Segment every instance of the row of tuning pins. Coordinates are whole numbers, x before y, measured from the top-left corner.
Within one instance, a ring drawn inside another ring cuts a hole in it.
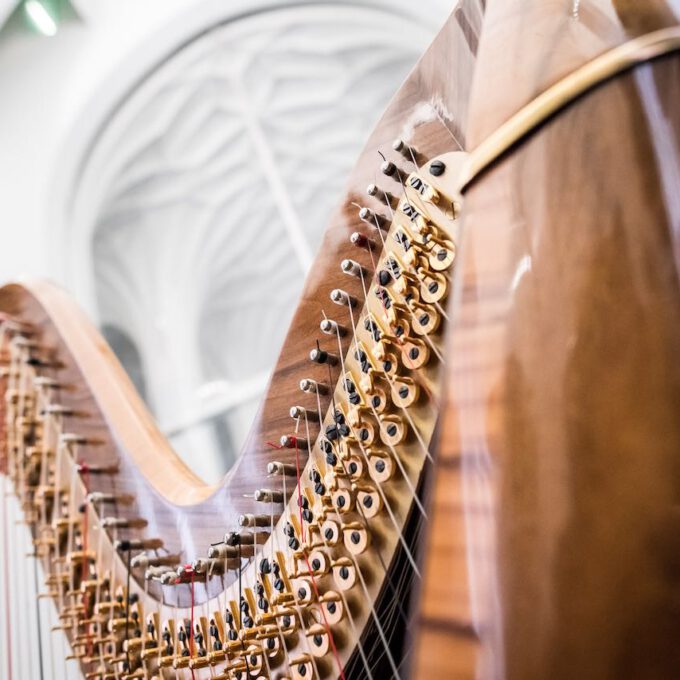
[[[268,581],[263,580],[253,589],[245,589],[239,601],[233,600],[227,602],[224,611],[213,611],[208,615],[198,615],[191,626],[191,619],[163,620],[156,614],[148,616],[144,643],[146,650],[142,657],[156,657],[160,668],[193,669],[212,667],[211,678],[232,678],[256,676],[270,665],[277,665],[281,651],[285,649],[282,643],[283,636],[297,635],[302,629],[311,639],[318,631],[303,628],[298,608],[293,606],[294,596],[292,592],[273,594]],[[308,654],[287,659],[289,665],[295,667],[297,677],[312,677]],[[269,560],[263,559],[259,567],[260,573],[270,575],[274,583],[283,582],[277,564],[272,568]],[[336,608],[332,603],[328,610]]]
[[[326,634],[313,625],[307,629],[299,607],[311,603],[311,589],[303,593],[301,584],[294,588],[278,560],[260,556],[256,562],[257,579],[254,585],[244,588],[239,602],[229,601],[225,613],[213,612],[210,617],[200,617],[201,624],[196,622],[192,637],[186,622],[165,621],[162,625],[150,619],[147,628],[147,638],[153,640],[151,648],[160,646],[161,666],[200,668],[210,666],[223,672],[240,673],[244,662],[251,672],[260,670],[263,666],[263,654],[273,658],[278,656],[281,637],[304,631],[321,654],[327,651],[323,646]],[[227,534],[224,542],[212,547],[210,560],[229,561],[230,548],[242,543],[254,547],[263,542],[256,539],[249,543],[242,537]],[[212,567],[202,560],[178,569],[179,582],[193,584]],[[280,518],[262,514],[241,516],[239,525],[253,529],[269,527]],[[311,666],[308,658],[296,657],[288,661],[297,668],[297,677],[311,676]],[[329,616],[339,611],[339,598],[326,595],[322,600],[322,606],[327,607]],[[225,652],[230,660],[226,667],[220,666],[226,659]],[[238,559],[247,556],[239,549]],[[255,555],[254,550],[248,550],[248,558]]]
[[[87,549],[86,528],[82,511],[71,514],[70,501],[73,489],[57,488],[56,457],[49,439],[52,421],[58,421],[55,428],[61,431],[64,416],[77,416],[74,410],[54,401],[53,396],[65,387],[57,379],[38,373],[47,369],[58,369],[63,365],[45,352],[34,339],[15,337],[11,344],[16,358],[7,371],[6,407],[9,423],[7,437],[13,444],[13,467],[11,474],[25,513],[25,519],[33,528],[34,557],[42,558],[48,566],[44,584],[47,590],[37,597],[52,597],[58,604],[59,628],[71,631],[74,639],[88,635],[81,630],[85,621],[93,620],[95,593],[106,593],[109,586],[107,577],[97,577],[94,552]],[[65,447],[82,439],[73,434],[60,433],[56,447]]]
[[[328,521],[324,526],[325,541],[338,541],[343,534],[349,535],[349,544],[355,546],[368,543],[363,525],[344,526]],[[255,500],[270,506],[283,504],[287,500],[280,489],[261,488],[255,492]],[[329,384],[306,377],[299,384],[304,393],[326,396],[332,388]],[[310,351],[310,359],[317,364],[337,365],[339,359],[337,355],[318,346]],[[297,435],[283,435],[280,440],[280,447],[306,452],[310,444],[305,438]],[[298,422],[302,419],[318,423],[321,417],[316,409],[307,409],[301,406],[291,406],[290,416]],[[365,222],[378,229],[383,228],[391,221],[367,208],[361,208],[359,216]],[[321,321],[320,330],[327,335],[342,337],[348,334],[348,328],[331,319]],[[247,526],[270,527],[278,522],[280,515],[250,515],[247,521]],[[396,196],[373,185],[368,190],[369,195],[377,197],[393,210],[399,202]],[[284,475],[296,481],[298,472],[293,465],[282,463],[271,463],[269,471],[271,475]],[[336,304],[354,308],[357,304],[356,299],[341,289],[331,291],[331,300]],[[382,166],[383,174],[400,180],[406,177],[406,172],[390,161],[385,161]],[[298,529],[287,523],[284,530],[292,550],[297,551],[301,548]],[[223,560],[235,557],[226,542],[212,548],[210,558]],[[366,274],[361,264],[346,259],[342,264],[343,272],[357,276]],[[401,142],[395,142],[394,148],[417,165],[416,151]],[[310,473],[315,490],[322,496],[326,491],[319,472],[313,468]],[[300,498],[301,514],[310,523],[315,519],[311,512],[308,499]],[[374,242],[359,233],[352,235],[352,241],[355,245],[372,247]],[[340,583],[351,581],[349,564],[338,565]],[[342,502],[347,493],[340,488],[334,501],[335,507],[350,506],[348,501]],[[388,466],[384,460],[380,460],[375,471],[379,474],[384,473]],[[201,563],[192,565],[193,578],[204,569]],[[366,494],[366,506],[374,501],[375,496]],[[295,484],[288,483],[291,491]]]
[[[400,139],[393,141],[392,149],[417,167],[424,159],[417,150]],[[339,362],[339,357],[335,352],[322,349],[318,345],[309,352],[309,359],[316,364],[327,364],[335,368]],[[377,214],[365,206],[359,209],[359,219],[375,228],[385,228],[392,221],[387,216]],[[326,335],[344,337],[350,330],[332,319],[324,318],[320,323],[320,330]],[[331,388],[323,382],[305,378],[300,383],[300,387],[303,392],[310,394],[326,395]],[[376,197],[391,208],[395,208],[398,201],[396,196],[387,191],[381,190],[373,183],[367,190],[368,195]],[[357,304],[356,298],[341,289],[334,289],[330,294],[331,301],[338,305],[355,308]],[[317,411],[298,406],[292,406],[290,410],[291,417],[297,420],[303,417],[308,421],[318,423],[319,417]],[[307,443],[303,437],[283,435],[280,440],[281,448],[298,448],[306,451]],[[341,264],[343,272],[356,276],[368,275],[365,268],[354,260],[346,259]],[[385,160],[381,166],[381,171],[387,176],[398,178],[406,177],[407,173],[391,161]],[[364,235],[356,231],[350,238],[355,246],[372,248],[377,244]]]
[[[396,163],[385,159],[381,166],[382,173],[398,181],[403,190],[405,181],[427,201],[437,204],[439,197],[435,189],[415,176],[408,179],[408,173]],[[403,408],[410,406],[417,400],[419,393],[418,385],[409,376],[400,376],[393,372],[387,361],[383,361],[383,367],[386,373],[391,373],[392,399],[396,406]],[[402,356],[404,365],[411,369],[421,368],[427,361],[430,353],[426,342],[421,338],[407,338],[397,333],[397,339],[404,352]],[[420,305],[414,323],[419,324],[420,336],[436,331],[439,318]],[[406,436],[405,422],[397,415],[387,425],[387,444],[393,446],[401,442]],[[364,207],[359,210],[359,218],[377,230],[383,230],[393,221]],[[369,195],[377,198],[393,212],[400,200],[395,195],[372,184],[367,191]],[[394,469],[389,456],[381,456],[375,459],[374,478],[383,481],[389,478]],[[414,148],[410,147],[401,140],[397,140],[392,147],[417,167],[424,160]],[[341,337],[347,335],[348,329],[337,321],[326,318],[320,323],[320,330],[328,335]],[[339,356],[318,347],[310,351],[310,359],[316,363],[338,365]],[[363,265],[351,259],[346,259],[341,263],[342,272],[364,279],[368,274]],[[331,301],[354,309],[357,302],[349,293],[336,288],[330,293]],[[307,393],[327,394],[331,386],[306,378],[299,385]],[[385,391],[378,389],[371,395],[371,406],[375,416],[377,408],[383,414],[387,404]],[[290,416],[319,422],[315,411],[309,411],[300,406],[293,406]],[[378,245],[366,235],[356,232],[351,237],[352,244],[372,249]],[[376,274],[376,282],[381,286],[388,285],[393,270],[382,270]],[[351,508],[345,490],[340,490],[334,500],[335,506]],[[440,176],[446,169],[442,161],[433,161],[428,170],[432,176]],[[428,292],[434,299],[442,280],[433,278],[427,281]],[[367,507],[380,505],[373,494],[364,494]],[[367,427],[360,430],[362,440],[371,443],[372,437]],[[330,449],[327,453],[327,462],[335,466],[336,457]],[[316,489],[324,489],[320,479],[312,480]],[[373,333],[376,329],[367,324],[366,329]],[[359,462],[352,462],[355,469],[362,467]],[[351,402],[352,395],[347,395]]]
[[[395,161],[384,159],[380,166],[380,171],[382,175],[396,182],[398,194],[404,194],[405,199],[408,191],[412,190],[416,191],[427,200],[434,203],[438,202],[439,198],[438,194],[432,186],[414,178],[412,187],[406,183],[411,172],[402,166],[404,162],[412,165],[418,170],[427,160],[421,153],[401,139],[396,139],[392,145],[392,149],[400,155],[400,160]],[[394,212],[398,207],[401,201],[399,195],[374,183],[370,183],[366,190],[367,195],[375,199],[388,209],[388,215],[379,213],[365,206],[359,207],[358,216],[360,220],[374,230],[383,230],[389,227]],[[376,241],[360,232],[354,232],[349,239],[353,245],[361,248],[376,249],[379,245]],[[439,176],[445,171],[445,166],[439,161],[435,161],[429,165],[429,172],[434,176]]]

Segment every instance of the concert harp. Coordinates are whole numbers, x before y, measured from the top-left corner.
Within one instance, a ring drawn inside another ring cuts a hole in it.
[[[87,680],[383,678],[672,678],[680,666],[676,529],[680,473],[678,261],[678,57],[680,30],[669,2],[466,0],[459,3],[437,39],[391,103],[358,161],[342,204],[330,223],[243,453],[224,481],[210,487],[197,478],[173,453],[100,335],[62,291],[46,283],[14,284],[0,289],[3,428],[0,457],[31,531],[34,550],[74,660]],[[7,625],[9,655],[20,632]]]

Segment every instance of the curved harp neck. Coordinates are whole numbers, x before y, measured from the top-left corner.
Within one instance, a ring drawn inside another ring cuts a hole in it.
[[[522,0],[510,3],[503,0],[489,0],[485,13],[472,94],[468,138],[473,149],[524,106],[549,87],[602,53],[642,35],[677,24],[679,20],[667,0],[651,0],[644,2],[633,0]]]

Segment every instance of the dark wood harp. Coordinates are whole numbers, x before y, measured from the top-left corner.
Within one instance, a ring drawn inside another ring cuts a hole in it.
[[[44,283],[5,286],[0,294],[5,425],[0,456],[29,524],[45,585],[84,677],[95,680],[307,678],[675,678],[680,672],[677,524],[680,483],[678,232],[678,55],[680,36],[670,3],[465,0],[456,7],[448,23],[391,104],[365,148],[322,245],[245,449],[235,468],[215,487],[202,483],[173,454],[103,340],[62,292]]]

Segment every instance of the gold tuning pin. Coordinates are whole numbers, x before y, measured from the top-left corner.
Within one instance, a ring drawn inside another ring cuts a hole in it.
[[[54,599],[56,600],[59,596],[59,592],[54,590],[51,590],[46,592],[40,593],[37,595],[37,599],[41,600],[42,599]]]
[[[419,268],[418,273],[420,297],[423,302],[433,304],[442,301],[448,291],[448,284],[445,276],[440,273],[430,273],[423,268]]]
[[[313,677],[313,667],[310,654],[302,654],[289,660],[291,671],[293,676],[293,680],[308,680]]]
[[[329,590],[319,597],[319,601],[323,607],[326,620],[329,624],[333,625],[339,623],[342,619],[344,615],[344,607],[342,597],[335,591]]]
[[[77,566],[81,566],[82,562],[86,560],[93,563],[96,559],[96,555],[95,551],[91,551],[75,550],[67,553],[66,558],[67,563],[77,563]]]
[[[413,405],[418,399],[420,395],[420,387],[413,379],[407,376],[398,376],[391,384],[391,395],[393,403],[398,407],[407,408]],[[416,349],[420,352],[420,348]]]
[[[382,441],[388,446],[393,447],[403,442],[406,438],[408,434],[408,429],[403,419],[397,415],[389,415],[381,417],[380,428],[380,436]]]
[[[344,544],[348,551],[354,555],[358,555],[365,552],[370,543],[370,535],[364,525],[359,522],[350,522],[343,525],[342,530],[343,530]]]
[[[305,632],[308,639],[311,652],[315,657],[323,657],[330,651],[330,645],[328,632],[325,626],[317,623],[310,626]]]
[[[114,613],[118,611],[124,611],[124,606],[122,601],[119,602],[115,600],[110,601],[100,602],[95,605],[95,614],[109,615],[112,611]]]
[[[456,247],[451,241],[444,239],[432,238],[431,241],[432,244],[428,256],[428,263],[431,268],[436,271],[444,271],[452,265],[456,256]]]
[[[411,370],[416,370],[422,367],[428,363],[431,357],[430,347],[423,341],[417,338],[409,338],[400,345],[401,357],[404,367]]]
[[[407,185],[411,191],[417,193],[423,200],[434,204],[438,204],[440,200],[440,195],[433,185],[425,181],[421,177],[414,173],[407,179]]]
[[[433,309],[428,309],[420,305],[412,304],[411,309],[414,318],[413,323],[413,329],[417,335],[428,335],[436,331],[440,325],[441,317],[437,311]]]
[[[382,495],[378,492],[376,488],[367,484],[355,484],[356,492],[356,503],[361,509],[362,514],[369,519],[374,517],[382,510]]]
[[[369,452],[369,474],[372,479],[378,483],[383,483],[387,481],[394,475],[395,469],[395,465],[393,459],[389,454],[382,451],[375,451],[373,450]]]
[[[340,590],[347,591],[355,585],[357,579],[356,568],[352,560],[347,557],[342,557],[332,562],[332,571],[334,580]]]

